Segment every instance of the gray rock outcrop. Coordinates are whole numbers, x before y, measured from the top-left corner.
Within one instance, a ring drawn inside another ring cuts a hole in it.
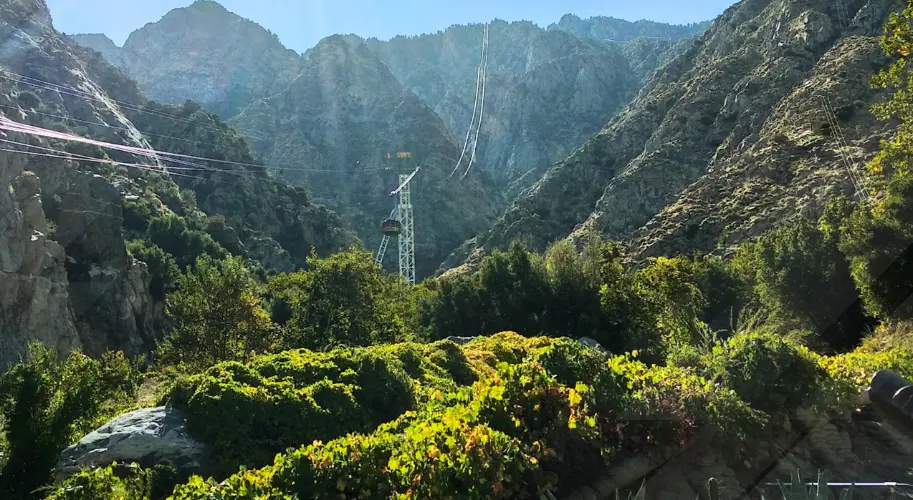
[[[204,445],[190,437],[186,431],[184,415],[178,410],[165,407],[139,409],[119,416],[84,437],[77,443],[63,451],[56,467],[56,479],[61,482],[81,468],[92,466],[107,466],[114,462],[123,463],[136,463],[143,467],[165,464],[173,466],[181,473],[199,473],[205,470],[207,462],[207,451]]]
[[[19,359],[20,354],[26,352],[29,341],[38,341],[64,352],[82,345],[69,309],[69,297],[64,248],[47,237],[48,229],[42,205],[39,179],[35,174],[23,170],[24,158],[7,153],[0,153],[0,371]]]
[[[456,266],[464,262],[471,271],[485,254],[518,238],[538,250],[567,235],[579,241],[591,234],[632,243],[634,259],[712,249],[720,242],[731,247],[796,214],[815,218],[835,195],[852,192],[851,182],[842,164],[837,135],[826,126],[822,96],[829,98],[849,147],[845,152],[856,165],[872,156],[882,139],[892,134],[892,123],[874,121],[867,107],[880,96],[870,88],[870,75],[885,63],[877,42],[887,14],[903,7],[897,0],[854,1],[845,12],[837,3],[820,0],[741,1],[722,14],[692,46],[658,70],[628,106],[601,131],[567,159],[554,165],[535,186],[516,199],[490,231],[463,245],[446,264]]]

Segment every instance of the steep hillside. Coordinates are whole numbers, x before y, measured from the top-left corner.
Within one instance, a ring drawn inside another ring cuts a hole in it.
[[[550,164],[565,157],[595,133],[629,101],[652,72],[672,55],[672,42],[644,40],[651,48],[629,48],[623,44],[609,44],[586,39],[558,30],[545,30],[531,23],[494,21],[490,26],[490,50],[485,101],[486,116],[482,126],[478,152],[479,165],[490,172],[500,183],[515,183],[512,193],[534,182]],[[443,32],[415,37],[397,37],[387,42],[368,40],[367,45],[380,56],[402,82],[440,115],[452,132],[462,139],[472,118],[482,25],[453,26]],[[654,55],[653,51],[670,55]]]
[[[42,0],[7,3],[0,9],[0,41],[4,50],[0,70],[0,113],[13,120],[105,141],[203,156],[221,161],[173,171],[184,192],[163,174],[77,158],[73,155],[147,165],[156,161],[90,146],[9,134],[3,138],[2,173],[4,222],[0,226],[0,367],[17,359],[31,339],[61,348],[82,347],[87,353],[97,355],[112,347],[134,355],[150,351],[160,331],[161,299],[153,293],[155,273],[128,250],[128,239],[144,235],[149,217],[184,217],[196,232],[173,235],[182,238],[209,233],[233,253],[259,260],[269,269],[282,270],[301,264],[311,245],[326,254],[353,241],[334,214],[310,202],[305,192],[269,177],[232,130],[191,102],[179,108],[149,104],[134,83],[104,61],[99,54],[67,40],[53,29],[49,12]],[[137,206],[146,207],[145,219],[137,219]],[[194,198],[205,212],[196,209]]]
[[[282,90],[300,70],[299,56],[282,45],[277,37],[257,24],[229,12],[217,2],[209,0],[197,0],[189,7],[172,10],[157,22],[148,24],[130,35],[120,53],[120,67],[135,80],[150,99],[166,103],[180,103],[187,99],[193,100],[224,117],[232,116],[250,102]]]
[[[96,34],[83,34],[65,35],[77,43],[100,53],[106,61],[118,67],[122,66],[121,57],[121,47],[117,46],[113,40],[103,34],[94,33]]]
[[[485,100],[487,110],[478,149],[478,164],[506,188],[508,199],[537,180],[548,166],[570,154],[626,105],[654,70],[688,46],[677,42],[704,29],[702,25],[676,26],[647,22],[631,23],[605,18],[579,22],[596,26],[585,32],[566,20],[556,26],[568,28],[546,30],[531,23],[495,21],[491,25],[491,48]],[[239,113],[247,103],[281,92],[314,51],[310,50],[300,59],[283,49],[276,38],[255,24],[235,16],[213,2],[199,0],[188,8],[176,10],[132,34],[122,50],[98,35],[73,35],[74,39],[98,51],[136,80],[150,97],[165,102],[179,102],[186,97],[225,117]],[[450,134],[463,139],[472,119],[482,25],[455,26],[445,31],[416,37],[397,37],[388,42],[368,39],[367,46],[381,57],[399,81],[442,118]],[[611,30],[606,23],[629,40],[642,33],[663,33],[663,39],[643,38],[631,43],[604,43],[598,36]],[[364,41],[353,34],[343,37],[353,44]]]
[[[396,172],[409,173],[419,164],[423,169],[413,186],[417,237],[416,258],[419,276],[426,276],[433,272],[449,250],[449,246],[488,227],[499,209],[499,197],[480,168],[463,180],[447,179],[460,154],[459,145],[438,116],[398,82],[386,65],[362,44],[353,45],[336,35],[324,40],[309,53],[304,69],[283,93],[254,103],[231,122],[243,128],[257,130],[261,138],[251,140],[253,149],[286,178],[309,189],[317,199],[338,210],[371,249],[380,243],[379,224],[393,210],[392,199],[386,195],[396,186]],[[386,153],[412,152],[413,161],[387,160]]]
[[[646,20],[641,20],[634,22],[610,17],[598,16],[584,19],[572,14],[567,14],[557,23],[550,25],[547,29],[564,31],[579,37],[605,41],[620,42],[631,41],[638,38],[645,38],[660,39],[672,41],[685,37],[700,35],[710,25],[711,21],[681,25],[673,25]]]
[[[514,203],[490,232],[467,244],[447,263],[471,262],[491,248],[503,247],[512,239],[521,238],[538,248],[569,234],[597,233],[611,239],[634,239],[641,256],[662,253],[665,249],[690,250],[694,245],[711,248],[724,232],[726,244],[733,244],[792,213],[818,214],[829,196],[851,188],[835,143],[826,128],[820,99],[815,95],[827,95],[835,106],[843,131],[856,153],[875,151],[878,137],[890,132],[873,125],[865,105],[874,97],[868,89],[868,79],[881,60],[875,38],[889,12],[898,9],[900,2],[889,0],[847,1],[848,16],[829,1],[745,0],[727,10],[688,51],[662,68],[624,111],[572,156],[553,167],[534,188]]]

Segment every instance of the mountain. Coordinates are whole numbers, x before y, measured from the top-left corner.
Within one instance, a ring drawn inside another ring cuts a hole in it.
[[[311,202],[305,191],[277,179],[249,152],[243,140],[217,117],[191,102],[178,106],[151,104],[134,83],[96,53],[56,32],[44,0],[17,0],[0,6],[0,114],[18,122],[128,146],[162,149],[203,158],[182,165],[82,144],[7,133],[0,157],[0,182],[4,187],[0,201],[4,221],[0,228],[0,367],[17,360],[30,341],[38,340],[64,351],[77,347],[94,356],[112,348],[132,356],[150,352],[162,332],[162,298],[156,294],[159,262],[136,246],[135,238],[150,238],[152,222],[172,224],[155,236],[162,245],[199,251],[194,245],[218,250],[223,248],[261,264],[267,271],[288,270],[301,265],[312,246],[324,255],[355,242],[334,213]],[[193,257],[170,249],[171,257],[186,260]]]
[[[187,7],[172,10],[157,22],[148,24],[132,33],[120,51],[118,65],[128,75],[137,81],[140,87],[149,98],[164,103],[181,103],[187,99],[195,101],[224,118],[232,116],[250,102],[282,90],[300,70],[300,59],[298,54],[284,47],[276,36],[255,23],[231,13],[214,0],[198,0]]]
[[[848,12],[827,1],[745,0],[728,9],[685,53],[676,57],[655,74],[628,107],[570,157],[552,167],[532,189],[514,201],[491,230],[463,246],[447,264],[472,263],[489,250],[504,247],[517,237],[537,248],[572,234],[577,238],[589,233],[632,243],[636,258],[678,251],[733,245],[793,214],[820,215],[826,202],[837,193],[850,192],[852,187],[840,158],[836,131],[828,128],[820,95],[829,98],[855,163],[871,158],[881,139],[891,133],[890,125],[873,123],[866,106],[878,97],[868,87],[870,75],[883,62],[877,47],[883,21],[903,3],[891,0],[854,2]]]
[[[122,49],[112,40],[104,34],[80,34],[68,35],[66,36],[79,44],[96,51],[100,53],[106,61],[116,66],[121,66],[121,61]]]
[[[370,195],[338,172],[380,157],[400,138],[425,144],[449,144],[437,153],[441,171],[451,171],[462,154],[448,150],[453,142],[460,149],[473,115],[483,25],[455,26],[437,33],[415,37],[397,37],[387,42],[348,35],[326,40],[296,59],[267,30],[240,18],[212,2],[198,1],[189,7],[170,11],[161,21],[150,24],[131,35],[121,53],[113,54],[104,39],[74,35],[74,39],[96,48],[133,77],[150,97],[172,103],[188,97],[232,120],[270,167],[284,171],[284,176],[305,187],[343,214],[369,246],[377,242],[376,219],[389,211],[387,201],[370,202],[370,215],[353,196],[383,196],[380,186],[392,184],[393,178],[375,182]],[[484,170],[496,185],[497,195],[485,188],[464,204],[481,208],[477,214],[456,202],[449,225],[483,230],[501,207],[500,198],[511,199],[535,182],[552,163],[568,156],[627,104],[656,68],[687,48],[690,39],[680,37],[699,31],[699,27],[668,27],[674,41],[643,39],[626,44],[608,43],[556,29],[547,30],[528,22],[494,21],[490,27],[490,51],[484,100],[485,110],[473,169]],[[406,92],[417,95],[415,122],[433,124],[410,137],[389,130],[390,124],[361,127],[367,116],[378,117],[395,109],[388,105]],[[249,75],[262,75],[267,68],[275,78],[275,86],[248,85],[241,94],[227,90],[237,81],[251,82]],[[358,49],[335,55],[341,58],[357,53],[352,61],[337,61],[348,69],[335,66],[327,48],[341,40]],[[349,73],[356,76],[357,92],[329,88],[327,84]],[[431,233],[426,245],[448,244],[454,240]],[[338,117],[339,124],[325,128],[318,115]],[[434,248],[433,256],[444,256],[454,248]],[[356,135],[349,132],[355,125],[362,128]]]
[[[609,17],[599,16],[583,19],[572,14],[567,14],[557,23],[550,25],[547,29],[565,31],[578,37],[611,42],[626,42],[641,38],[659,39],[672,41],[691,36],[698,36],[710,25],[711,21],[681,25],[673,25],[646,20],[640,20],[635,22]]]
[[[630,101],[652,72],[681,49],[672,41],[640,40],[637,47],[599,41],[560,30],[546,30],[528,22],[509,23],[497,20],[490,24],[489,56],[484,116],[477,153],[480,167],[488,170],[497,181],[508,186],[509,197],[531,184],[554,162],[566,157],[589,138]],[[365,41],[385,62],[402,82],[440,115],[452,132],[463,139],[472,119],[483,25],[452,26],[443,32],[415,37],[397,37],[387,42],[372,39]]]
[[[488,227],[502,206],[499,194],[483,171],[476,169],[464,179],[448,178],[460,155],[460,146],[441,119],[412,93],[403,87],[383,62],[363,44],[352,44],[343,37],[335,36],[323,40],[309,53],[301,73],[282,93],[253,103],[230,122],[238,127],[257,131],[261,139],[251,139],[252,149],[285,178],[308,188],[317,200],[337,210],[371,249],[380,244],[379,224],[393,209],[393,201],[387,194],[397,185],[396,173],[408,173],[421,164],[422,170],[412,185],[417,238],[416,263],[419,276],[429,276],[460,241]],[[410,152],[413,160],[386,159],[386,153]]]

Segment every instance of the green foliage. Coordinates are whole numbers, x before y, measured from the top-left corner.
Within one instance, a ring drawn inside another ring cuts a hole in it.
[[[151,469],[143,469],[135,464],[125,467],[115,463],[107,467],[84,470],[70,477],[52,491],[46,500],[163,500],[170,496],[176,484],[181,481],[173,467],[161,465]]]
[[[900,124],[892,141],[883,141],[881,150],[869,165],[873,189],[883,192],[868,206],[853,206],[844,201],[832,209],[828,224],[830,231],[838,227],[840,248],[850,260],[852,274],[868,312],[882,320],[894,317],[903,319],[913,317],[913,305],[907,300],[913,292],[913,187],[913,140],[913,96],[910,92],[913,74],[908,66],[908,60],[913,42],[913,4],[908,3],[902,13],[893,13],[883,29],[882,46],[886,55],[894,59],[893,63],[873,77],[873,87],[892,90],[891,98],[873,106],[875,116],[884,120],[892,119]]]
[[[220,261],[202,256],[191,270],[179,278],[177,290],[167,297],[166,313],[173,323],[173,329],[160,347],[159,352],[161,361],[166,364],[184,364],[192,368],[202,369],[220,361],[244,359],[252,353],[268,352],[274,344],[274,328],[267,314],[261,306],[256,284],[240,258],[230,258]]]
[[[849,271],[849,266],[834,241],[807,219],[801,218],[762,235],[757,241],[743,246],[735,259],[735,265],[749,274],[760,303],[774,315],[774,320],[789,328],[807,329],[818,333],[826,344],[838,349],[851,348],[859,342],[866,321],[858,304],[859,297]]]
[[[139,200],[137,201],[124,201],[123,208],[124,228],[129,234],[138,235],[145,235],[153,216],[153,206],[151,202],[147,200]]]
[[[189,227],[187,222],[183,217],[172,215],[152,217],[147,230],[149,241],[173,256],[181,269],[185,269],[201,257],[205,255],[216,259],[227,258],[227,252],[206,233],[202,230]]]
[[[221,484],[196,478],[176,491],[175,499],[205,498],[260,498],[267,496],[295,495],[299,498],[320,498],[339,495],[349,498],[505,498],[528,497],[540,490],[554,486],[558,476],[554,471],[590,457],[581,455],[579,446],[594,438],[596,422],[583,399],[589,388],[579,383],[574,389],[559,385],[537,364],[511,365],[502,364],[496,377],[475,383],[472,388],[450,395],[451,406],[439,411],[409,412],[396,421],[382,426],[370,435],[354,435],[326,443],[317,442],[276,458],[275,464],[258,472],[243,471]]]
[[[623,376],[630,391],[630,405],[619,409],[623,417],[624,425],[622,430],[627,437],[629,447],[641,449],[648,444],[653,445],[661,443],[667,446],[683,445],[704,425],[717,430],[719,438],[728,443],[740,442],[766,422],[766,417],[742,400],[737,392],[724,384],[717,384],[701,375],[702,370],[687,367],[647,365],[637,359],[636,352],[616,357],[610,361],[611,371]]]
[[[99,360],[90,359],[77,351],[60,360],[55,352],[38,344],[31,344],[28,358],[14,366],[0,377],[0,410],[3,416],[9,456],[0,474],[0,494],[5,498],[32,498],[32,492],[50,482],[53,468],[61,451],[71,443],[131,403],[139,378],[134,366],[120,353],[107,353]]]
[[[514,242],[507,252],[495,252],[484,259],[477,273],[434,280],[426,285],[430,293],[421,300],[417,307],[418,320],[432,338],[438,339],[450,336],[487,335],[509,330],[529,335],[545,334],[554,337],[591,337],[610,350],[619,351],[647,341],[646,331],[651,327],[644,300],[633,288],[631,276],[621,265],[621,247],[615,243],[590,240],[579,251],[568,242],[559,242],[549,248],[544,257],[528,252],[519,242]]]
[[[792,344],[778,336],[765,333],[748,333],[738,335],[715,347],[710,362],[710,372],[716,380],[733,389],[738,396],[753,408],[771,415],[780,415],[800,407],[809,406],[813,401],[814,393],[824,380],[824,372],[817,362],[817,358],[802,346]]]
[[[346,252],[338,253],[324,259],[318,258],[315,253],[308,257],[308,270],[277,276],[270,281],[269,288],[274,305],[273,316],[283,327],[284,345],[288,348],[326,349],[339,345],[362,346],[408,339],[406,327],[408,320],[410,303],[408,286],[396,277],[385,275],[374,263],[371,254],[353,248]]]
[[[656,326],[664,337],[664,343],[671,346],[684,345],[697,345],[701,339],[701,332],[706,324],[702,321],[704,309],[710,304],[706,294],[708,269],[699,261],[678,257],[674,258],[660,257],[652,259],[646,267],[638,271],[635,285],[638,292],[644,296],[656,318]],[[659,347],[649,346],[654,349]]]
[[[167,253],[159,247],[153,244],[148,244],[142,240],[127,241],[128,252],[135,258],[147,264],[151,279],[149,290],[153,298],[159,301],[165,300],[166,293],[172,290],[180,275],[180,270],[173,256]]]
[[[369,432],[382,423],[393,420],[414,407],[418,399],[427,399],[429,392],[453,391],[476,380],[476,374],[458,347],[448,341],[434,344],[404,344],[357,349],[341,349],[322,353],[305,350],[294,350],[271,356],[260,357],[246,364],[226,363],[216,365],[203,374],[181,380],[172,390],[168,402],[186,408],[190,431],[201,439],[214,445],[226,471],[233,471],[240,465],[265,465],[281,450],[317,439],[328,440],[353,432]]]

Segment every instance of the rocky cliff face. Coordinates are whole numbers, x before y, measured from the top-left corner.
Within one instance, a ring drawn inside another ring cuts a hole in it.
[[[144,264],[129,257],[120,234],[120,194],[107,180],[78,169],[73,163],[43,157],[5,154],[1,186],[9,193],[3,212],[7,215],[4,272],[4,322],[0,360],[2,366],[16,360],[30,340],[39,340],[63,350],[78,347],[93,355],[114,347],[135,356],[152,345],[153,307],[147,291],[149,277]],[[149,145],[111,99],[130,101],[141,98],[136,86],[80,47],[71,46],[52,28],[50,15],[42,1],[13,3],[0,13],[0,44],[4,48],[0,97],[0,111],[7,116],[41,126],[56,126],[62,116],[100,125],[85,127],[84,131],[117,128],[121,141],[138,146]],[[13,135],[4,140],[37,144],[26,137]],[[47,200],[54,200],[54,216],[47,213]],[[97,82],[104,82],[111,87],[107,90]]]
[[[530,23],[494,21],[491,26],[491,50],[485,101],[486,111],[477,152],[478,166],[490,173],[509,199],[537,180],[548,166],[570,154],[626,105],[654,70],[687,47],[680,39],[700,32],[705,26],[674,26],[647,22],[631,23],[603,17],[572,23],[568,17],[549,31]],[[224,116],[233,115],[254,98],[266,98],[283,89],[314,51],[310,49],[300,61],[284,57],[276,38],[258,26],[234,16],[212,2],[198,2],[185,9],[178,9],[133,34],[118,53],[107,40],[93,35],[73,35],[75,39],[99,51],[135,78],[150,96],[170,103],[189,97]],[[352,34],[344,38],[352,44],[364,42],[390,69],[397,80],[442,118],[450,134],[462,140],[472,120],[482,25],[456,26],[440,33],[415,37],[397,37],[390,41],[363,40]],[[598,37],[611,31],[631,40],[642,34],[663,34],[663,40],[642,38],[630,43],[605,43]],[[270,74],[275,86],[258,84],[261,74]],[[237,82],[244,82],[244,89],[234,91]]]
[[[101,54],[104,59],[110,63],[118,67],[122,66],[121,57],[121,47],[117,46],[113,40],[103,34],[76,34],[74,35],[67,35],[70,39],[79,44],[96,51]]]
[[[833,194],[846,191],[849,185],[833,132],[825,128],[821,95],[830,99],[857,164],[878,147],[877,139],[891,132],[870,119],[865,105],[876,97],[868,89],[869,77],[881,62],[876,38],[887,15],[900,7],[900,2],[884,0],[846,1],[847,13],[829,1],[745,0],[727,10],[691,48],[658,71],[632,103],[582,148],[550,170],[540,182],[507,210],[492,231],[465,245],[449,263],[475,259],[490,248],[501,247],[518,237],[538,248],[572,233],[576,236],[592,233],[619,240],[632,239],[639,256],[713,246],[721,235],[727,244],[734,244],[792,213],[816,214]]]
[[[489,171],[496,180],[509,186],[509,198],[536,180],[550,164],[564,158],[594,134],[630,100],[652,72],[674,55],[677,44],[670,41],[639,40],[636,47],[615,43],[605,43],[564,30],[545,30],[531,23],[494,21],[490,26],[490,50],[485,101],[487,111],[482,125],[478,153],[479,166]],[[382,57],[397,78],[439,114],[452,132],[463,139],[472,117],[483,25],[453,27],[440,33],[414,37],[397,37],[388,42],[367,40],[368,46]]]
[[[25,352],[30,341],[38,341],[66,352],[82,345],[68,306],[68,281],[64,265],[66,256],[63,248],[47,236],[48,229],[41,202],[39,179],[34,174],[24,171],[25,159],[5,152],[0,157],[0,186],[8,187],[0,192],[0,267],[0,369],[18,360],[18,353]]]
[[[309,53],[304,69],[284,92],[252,105],[231,122],[241,127],[257,130],[263,139],[251,141],[253,149],[286,178],[309,189],[318,200],[337,210],[372,250],[380,243],[379,222],[390,214],[394,201],[387,195],[397,185],[396,173],[411,173],[420,164],[423,169],[413,185],[417,240],[416,262],[419,275],[426,276],[434,271],[450,245],[488,226],[499,209],[499,197],[482,171],[477,169],[463,180],[448,178],[460,154],[460,147],[438,116],[398,82],[385,64],[362,44],[352,44],[337,35],[324,40]],[[412,160],[396,160],[396,152],[412,152]]]
[[[179,187],[162,174],[83,160],[75,161],[75,154],[147,165],[156,161],[80,144],[9,134],[3,140],[0,158],[0,319],[0,369],[17,359],[30,341],[37,340],[65,351],[77,347],[94,356],[112,348],[134,356],[150,351],[158,334],[162,305],[150,295],[151,278],[146,264],[128,254],[125,237],[123,200],[151,200],[164,191],[177,195]],[[17,121],[109,142],[214,158],[191,171],[179,170],[182,187],[196,191],[204,220],[211,215],[207,231],[236,241],[233,253],[260,260],[268,269],[287,270],[301,264],[312,245],[325,255],[354,241],[333,212],[311,202],[304,191],[273,178],[249,152],[243,140],[216,117],[190,102],[179,108],[149,104],[135,83],[103,60],[102,55],[56,33],[43,0],[19,1],[0,6],[0,114]],[[171,210],[155,198],[162,212]]]
[[[138,82],[140,87],[149,98],[164,103],[180,103],[188,99],[196,101],[224,118],[232,116],[252,101],[281,91],[300,70],[300,58],[295,52],[285,48],[276,36],[261,27],[226,10],[219,3],[208,0],[197,0],[192,5],[169,12],[158,22],[149,24],[131,34],[120,53],[119,67]]]
[[[564,31],[578,37],[613,42],[628,42],[639,38],[658,39],[673,41],[681,38],[700,35],[710,25],[711,21],[681,25],[673,25],[646,20],[641,20],[634,22],[610,17],[598,16],[584,19],[572,14],[567,14],[557,23],[550,25],[547,29]]]

